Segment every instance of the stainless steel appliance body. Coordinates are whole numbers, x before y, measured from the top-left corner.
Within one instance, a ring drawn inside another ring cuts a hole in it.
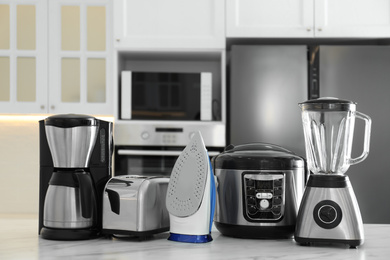
[[[92,180],[90,174],[84,171],[74,172],[61,171],[53,173],[46,195],[44,206],[44,215],[43,225],[47,228],[72,229],[80,229],[91,228],[96,220],[96,206],[96,196],[95,191],[92,185]],[[76,182],[73,178],[77,179]]]
[[[364,241],[363,223],[357,201],[348,177],[345,174],[350,165],[363,161],[367,156],[369,151],[371,120],[368,116],[356,111],[356,104],[350,101],[331,98],[322,98],[315,100],[311,100],[301,103],[303,128],[304,130],[306,150],[309,169],[313,172],[309,179],[298,217],[295,239],[300,244],[322,242],[347,244],[354,247],[361,245]],[[365,123],[365,130],[363,151],[361,155],[355,158],[351,158],[351,154],[355,117],[362,119]]]
[[[52,154],[54,167],[59,168],[88,168],[91,154],[95,144],[98,132],[98,125],[67,127],[59,127],[50,125],[46,125],[45,129],[49,146]]]
[[[145,236],[157,233],[164,232],[169,230],[169,215],[166,206],[165,201],[169,178],[165,177],[153,176],[146,177],[144,176],[125,175],[113,177],[109,180],[104,190],[103,199],[103,234],[118,235]]]
[[[101,205],[99,191],[102,191],[102,185],[108,180],[111,175],[112,135],[112,124],[89,116],[68,114],[51,116],[40,122],[40,197],[39,220],[39,232],[43,238],[63,240],[86,239],[97,236],[100,231],[101,227]]]
[[[364,229],[359,207],[354,191],[348,177],[344,175],[327,176],[321,175],[312,175],[309,179],[299,211],[297,222],[295,235],[294,237],[297,242],[302,244],[319,243],[340,243],[349,245],[353,248],[364,243]]]
[[[303,195],[307,173],[304,159],[281,147],[275,145],[260,143],[243,145],[228,146],[223,153],[213,158],[213,166],[217,180],[217,204],[215,218],[215,225],[222,234],[235,237],[250,238],[290,238],[294,232],[298,210]]]

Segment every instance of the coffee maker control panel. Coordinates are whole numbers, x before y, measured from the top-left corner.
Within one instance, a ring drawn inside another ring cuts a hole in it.
[[[283,172],[263,172],[255,173],[251,172],[243,174],[243,182],[244,216],[247,220],[252,222],[261,221],[277,221],[281,219],[284,214],[285,177]]]

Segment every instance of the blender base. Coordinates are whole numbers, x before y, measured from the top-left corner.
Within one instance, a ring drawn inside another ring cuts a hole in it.
[[[308,182],[298,214],[295,234],[294,237],[296,241],[301,244],[313,244],[320,243],[345,244],[354,247],[364,244],[364,233],[362,220],[358,204],[348,177],[343,175],[311,175]]]

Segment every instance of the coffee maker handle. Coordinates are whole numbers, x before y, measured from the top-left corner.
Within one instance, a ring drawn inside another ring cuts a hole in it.
[[[370,140],[371,130],[371,118],[368,116],[364,114],[357,111],[356,112],[356,117],[365,121],[365,128],[364,141],[363,152],[359,157],[353,158],[350,159],[350,165],[356,164],[361,162],[364,160],[365,160],[369,153]]]
[[[80,191],[81,207],[82,213],[82,217],[86,218],[90,218],[92,217],[93,205],[94,201],[93,200],[93,193],[94,195],[93,185],[91,177],[88,173],[84,172],[76,172],[75,174],[77,178],[79,185]]]

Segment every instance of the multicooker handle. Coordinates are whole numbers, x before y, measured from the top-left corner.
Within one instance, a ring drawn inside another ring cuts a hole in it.
[[[349,159],[349,164],[351,165],[359,163],[366,159],[369,153],[370,140],[371,128],[371,118],[368,116],[364,114],[357,111],[355,113],[356,117],[365,121],[365,129],[364,140],[363,153],[358,157]]]

